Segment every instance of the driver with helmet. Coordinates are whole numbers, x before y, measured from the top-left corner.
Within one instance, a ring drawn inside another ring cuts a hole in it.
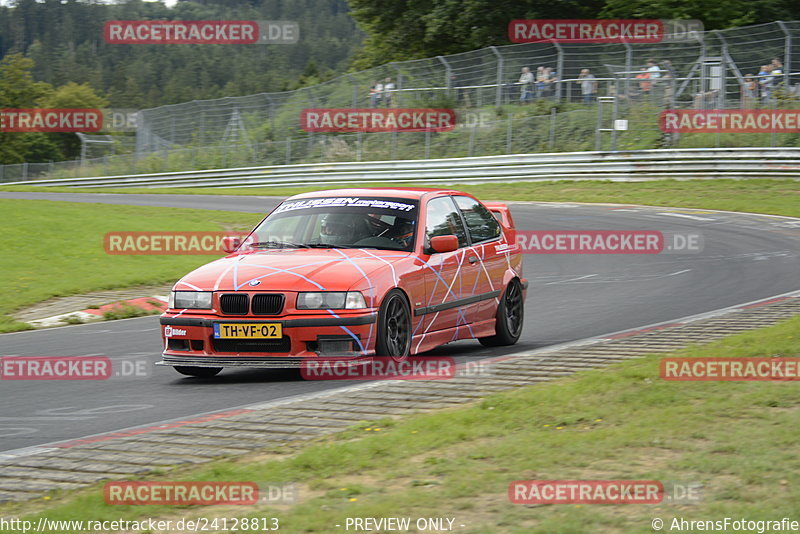
[[[378,234],[373,228],[372,232],[369,222],[371,215],[365,216],[353,213],[331,213],[324,216],[321,222],[320,243],[330,245],[356,245],[360,241],[370,237],[384,237],[393,241],[398,244],[404,249],[408,249],[411,245],[414,233],[414,219],[397,218],[392,226]]]
[[[329,213],[323,218],[321,224],[320,239],[320,243],[332,245],[351,245],[364,237],[363,233],[358,230],[359,224],[363,222],[359,215],[351,213]]]

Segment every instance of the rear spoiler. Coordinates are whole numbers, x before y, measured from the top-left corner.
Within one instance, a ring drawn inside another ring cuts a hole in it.
[[[516,242],[516,229],[510,209],[505,203],[495,202],[484,202],[484,204],[491,212],[500,223],[506,235],[508,242],[512,244]]]

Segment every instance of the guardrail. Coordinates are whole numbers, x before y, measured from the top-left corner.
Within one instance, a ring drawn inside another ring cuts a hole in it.
[[[354,185],[381,182],[409,184],[439,183],[472,183],[549,180],[610,180],[623,181],[665,179],[730,178],[800,178],[800,148],[748,148],[704,149],[696,149],[524,154],[443,159],[304,164],[119,176],[35,180],[7,183],[2,185],[18,185],[84,187],[137,187],[160,188],[187,187],[260,187],[324,185]]]

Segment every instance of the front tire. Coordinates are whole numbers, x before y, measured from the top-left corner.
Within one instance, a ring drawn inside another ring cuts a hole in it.
[[[202,378],[209,378],[214,376],[218,374],[223,368],[209,367],[176,366],[173,368],[179,373],[184,375],[197,377]]]
[[[494,336],[479,338],[479,342],[485,346],[506,346],[515,344],[521,335],[524,317],[524,304],[522,296],[522,287],[518,279],[514,279],[509,282],[500,300],[496,315],[496,332]]]
[[[403,292],[397,289],[393,289],[387,295],[381,304],[378,314],[378,323],[376,345],[376,356],[386,356],[398,361],[406,360],[410,354],[411,340],[412,335],[410,306]]]

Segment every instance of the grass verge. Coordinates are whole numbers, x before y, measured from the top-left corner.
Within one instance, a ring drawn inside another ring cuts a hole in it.
[[[301,488],[297,504],[274,507],[223,507],[107,506],[103,501],[101,484],[82,491],[50,495],[47,500],[0,506],[0,516],[76,520],[246,516],[280,518],[281,532],[336,532],[348,517],[451,517],[463,533],[503,533],[650,532],[651,519],[658,517],[670,525],[673,518],[778,520],[795,514],[800,488],[791,474],[800,469],[800,460],[794,452],[800,409],[798,382],[665,382],[658,377],[661,355],[652,355],[547,383],[491,396],[470,406],[363,425],[295,451],[277,451],[150,476],[155,480],[205,480],[295,483]],[[506,492],[510,481],[524,479],[641,479],[703,484],[702,502],[690,505],[565,505],[530,506],[509,504]],[[673,355],[699,357],[800,356],[800,316],[778,325],[729,337],[709,345],[690,347]]]
[[[622,203],[753,212],[800,217],[800,181],[763,179],[744,180],[720,179],[687,181],[667,180],[639,182],[582,181],[578,182],[526,182],[483,184],[462,184],[442,186],[468,192],[483,200],[534,201],[608,203]],[[160,189],[123,188],[117,189],[81,189],[80,192],[170,194],[190,194],[272,196],[284,197],[302,192],[317,191],[320,187],[311,186],[302,188],[286,188],[274,187],[222,189],[218,188]],[[7,186],[0,187],[0,191],[67,192],[75,193],[76,189],[60,187]],[[392,187],[392,183],[374,183],[364,187]],[[332,184],[328,188],[338,187]]]
[[[215,258],[208,255],[148,255],[142,256],[105,254],[103,236],[110,231],[210,231],[251,229],[263,216],[256,214],[217,211],[59,202],[0,199],[0,250],[5,251],[0,258],[0,271],[13,286],[0,303],[0,333],[29,328],[26,324],[14,320],[8,315],[17,309],[54,297],[141,285],[165,284],[176,280],[191,270]]]
[[[124,302],[110,310],[103,313],[103,320],[114,320],[140,317],[150,315],[160,315],[163,311],[159,309],[147,309],[137,306]]]

